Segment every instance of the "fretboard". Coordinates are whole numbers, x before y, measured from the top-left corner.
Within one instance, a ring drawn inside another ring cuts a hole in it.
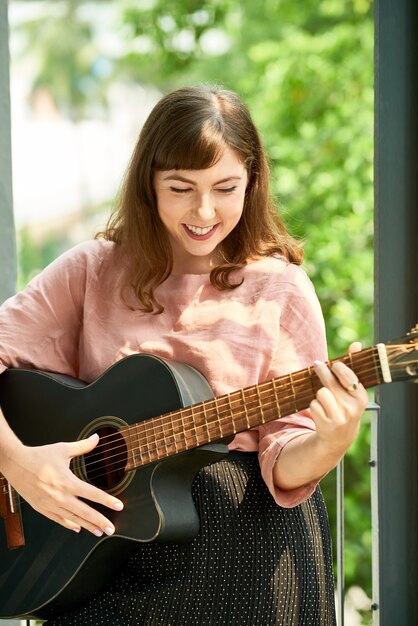
[[[243,431],[271,421],[285,417],[308,408],[316,393],[322,385],[313,368],[307,368],[197,404],[134,424],[120,431],[124,438],[128,448],[128,458],[127,471],[236,434]],[[339,360],[348,365],[366,388],[379,384],[383,381],[381,369],[376,346],[362,351],[327,362],[328,366]]]

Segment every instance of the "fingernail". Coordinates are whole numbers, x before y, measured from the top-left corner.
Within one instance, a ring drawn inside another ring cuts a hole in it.
[[[118,511],[121,511],[124,507],[123,503],[121,502],[116,502],[115,504],[114,502],[113,508]]]
[[[104,530],[107,535],[113,535],[114,531],[115,530],[111,527],[106,527]]]
[[[324,364],[324,362],[319,360],[315,360],[314,362],[314,366],[319,366]]]
[[[82,528],[72,528],[73,531],[77,533],[80,533],[81,529]]]
[[[89,435],[89,440],[92,440],[98,437],[98,433],[96,433],[92,434],[90,437]]]
[[[95,529],[93,532],[95,536],[100,537],[104,534],[103,533],[100,529]]]

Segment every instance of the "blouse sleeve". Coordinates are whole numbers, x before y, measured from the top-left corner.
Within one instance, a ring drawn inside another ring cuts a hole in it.
[[[280,330],[276,351],[271,366],[268,379],[288,374],[311,366],[315,360],[327,360],[327,353],[324,320],[321,309],[312,284],[304,272],[297,266],[289,266],[285,273],[289,282],[281,286],[285,294],[281,309]],[[270,491],[278,504],[284,507],[294,507],[310,496],[316,488],[317,482],[315,481],[295,489],[287,490],[280,489],[273,483],[273,467],[285,445],[292,440],[315,430],[315,424],[308,410],[304,410],[259,427],[259,459],[262,475]]]
[[[59,372],[76,377],[78,373],[78,344],[83,312],[83,296],[86,280],[86,247],[81,244],[60,257],[33,279],[24,290],[6,301],[0,309],[0,373],[8,367],[27,367]]]

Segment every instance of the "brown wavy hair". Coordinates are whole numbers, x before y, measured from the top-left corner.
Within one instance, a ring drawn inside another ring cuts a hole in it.
[[[212,269],[209,280],[217,290],[234,289],[239,283],[233,281],[231,274],[252,259],[277,254],[284,255],[290,262],[301,264],[303,256],[301,246],[289,235],[270,196],[268,161],[257,130],[246,107],[236,93],[217,86],[202,85],[175,90],[162,98],[155,106],[143,126],[122,183],[116,210],[111,216],[105,230],[96,235],[119,245],[124,257],[125,271],[121,288],[124,301],[128,292],[133,287],[141,311],[159,313],[164,310],[154,295],[155,289],[170,275],[173,265],[172,252],[167,233],[159,217],[152,179],[155,170],[197,170],[209,168],[217,162],[226,146],[233,149],[247,170],[248,178],[242,217],[237,225],[220,244],[221,263]]]

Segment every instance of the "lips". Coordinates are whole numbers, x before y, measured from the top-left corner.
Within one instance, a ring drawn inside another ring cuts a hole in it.
[[[204,240],[209,239],[212,235],[218,228],[219,224],[217,224],[205,227],[200,227],[188,224],[182,224],[185,231],[192,239],[199,240]]]

